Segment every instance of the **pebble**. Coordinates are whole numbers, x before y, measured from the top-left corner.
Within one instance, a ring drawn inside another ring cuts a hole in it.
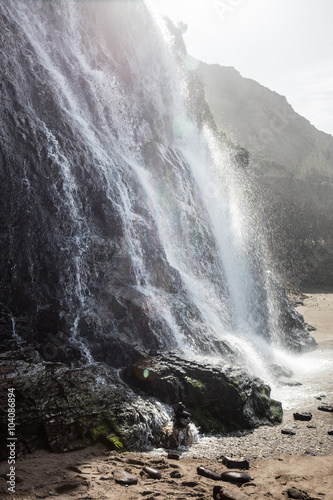
[[[143,471],[147,474],[153,479],[161,479],[161,473],[155,469],[154,469],[150,467],[145,467],[144,466]]]

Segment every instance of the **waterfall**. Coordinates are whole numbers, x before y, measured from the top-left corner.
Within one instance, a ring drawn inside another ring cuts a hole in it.
[[[203,96],[203,91],[194,72],[186,68],[186,53],[179,32],[143,2],[126,0],[119,2],[64,0],[44,1],[8,0],[0,5],[3,50],[1,122],[2,199],[8,203],[3,225],[9,235],[1,265],[2,282],[0,302],[7,305],[13,317],[28,314],[34,341],[42,347],[51,334],[66,337],[65,356],[101,361],[120,366],[134,355],[152,350],[176,350],[189,357],[220,357],[229,354],[251,370],[266,376],[274,343],[283,345],[279,307],[266,265],[260,222],[254,212],[246,173],[231,160],[230,147],[222,144]]]

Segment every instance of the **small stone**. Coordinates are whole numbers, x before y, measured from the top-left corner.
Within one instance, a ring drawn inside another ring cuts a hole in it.
[[[138,480],[138,478],[137,477],[122,470],[115,470],[114,472],[113,470],[113,475],[116,482],[123,485],[128,485],[137,484]]]
[[[250,482],[254,479],[248,474],[243,472],[233,471],[226,471],[228,472],[223,472],[221,475],[221,480],[237,484],[242,484],[248,482]]]
[[[296,432],[290,429],[282,429],[281,432],[282,434],[291,435],[296,435]]]
[[[328,412],[333,412],[333,406],[320,406],[319,405],[318,410]]]
[[[288,499],[289,498],[300,500],[306,500],[310,499],[310,497],[307,492],[297,489],[299,488],[292,487],[287,490]]]
[[[202,466],[201,466],[197,468],[197,473],[202,476],[207,477],[210,479],[217,480],[221,480],[221,475],[209,469],[205,468]]]
[[[153,479],[161,479],[161,473],[155,469],[154,469],[150,467],[144,467],[143,470],[145,472]]]
[[[172,471],[170,474],[170,477],[173,478],[181,478],[182,476],[182,475],[178,470],[174,470],[176,471]]]
[[[328,435],[333,435],[333,430],[329,431],[328,430]]]
[[[169,451],[168,453],[168,457],[169,459],[178,460],[180,459],[180,453],[175,451]]]
[[[308,412],[303,412],[305,413],[293,413],[294,420],[306,421],[310,421],[312,418],[312,414]]]
[[[228,456],[223,456],[222,459],[222,464],[224,464],[227,468],[231,468],[233,469],[237,468],[240,469],[244,469],[248,470],[249,468],[249,462],[243,458],[239,459],[235,459],[227,457]]]
[[[213,489],[213,496],[214,500],[248,500],[250,497],[242,492],[241,491],[232,489],[232,487],[224,486],[215,486]]]

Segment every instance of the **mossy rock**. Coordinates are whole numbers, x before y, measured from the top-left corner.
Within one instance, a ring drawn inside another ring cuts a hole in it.
[[[105,413],[103,416],[103,422],[99,425],[91,430],[91,437],[92,443],[100,442],[107,446],[109,449],[114,450],[121,452],[126,451],[125,447],[121,439],[121,432],[119,427],[110,414]]]

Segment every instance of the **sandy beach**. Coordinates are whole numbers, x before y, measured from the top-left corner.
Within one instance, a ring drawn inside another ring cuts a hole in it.
[[[213,499],[213,486],[220,486],[225,495],[220,498],[239,499],[276,499],[292,498],[333,500],[333,436],[327,433],[333,430],[333,413],[322,411],[317,407],[333,405],[333,293],[319,291],[307,293],[303,304],[297,308],[308,323],[316,328],[313,334],[319,346],[314,353],[305,353],[300,359],[295,375],[301,385],[284,389],[284,418],[281,425],[274,427],[262,427],[252,432],[245,432],[219,438],[205,437],[182,453],[179,460],[168,458],[165,449],[147,453],[131,453],[119,454],[107,450],[101,445],[66,454],[52,454],[44,450],[19,458],[16,463],[16,485],[15,496],[8,492],[6,478],[8,463],[0,463],[0,498],[10,498],[22,500],[31,500],[39,498],[53,498],[85,500],[133,500],[144,499],[151,500],[178,499]],[[222,463],[222,456],[248,459],[250,466],[247,472],[253,479],[241,486],[207,478],[197,474],[197,468],[201,466],[220,473],[230,470]],[[115,481],[114,473],[117,469],[136,476],[137,484],[123,486]],[[293,417],[294,410],[312,412],[312,421],[296,421]],[[161,472],[161,479],[152,479],[143,469],[146,465]],[[293,435],[280,433],[287,429],[294,431]],[[305,371],[306,366],[313,367]]]

